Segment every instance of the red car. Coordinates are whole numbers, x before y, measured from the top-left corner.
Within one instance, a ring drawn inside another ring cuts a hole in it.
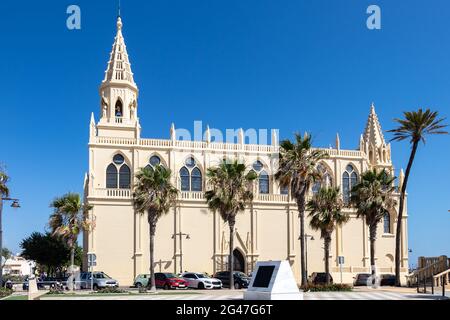
[[[171,273],[155,273],[155,283],[156,287],[157,287],[163,288],[167,290],[170,289],[187,289],[187,281],[184,280]]]

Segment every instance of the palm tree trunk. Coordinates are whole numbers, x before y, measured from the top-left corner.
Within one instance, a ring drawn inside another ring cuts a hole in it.
[[[300,252],[301,274],[301,285],[306,287],[307,283],[306,265],[305,258],[305,228],[304,224],[305,206],[305,196],[307,188],[306,186],[305,186],[297,198],[297,203],[299,215],[300,225]]]
[[[400,250],[401,248],[401,234],[404,205],[408,180],[412,166],[418,147],[419,141],[414,141],[411,152],[406,171],[404,180],[402,185],[399,206],[398,218],[397,219],[395,250],[395,275],[396,279],[395,282],[396,286],[401,287],[400,274],[400,264],[401,254]]]
[[[371,269],[372,281],[374,281],[375,273],[376,269],[375,262],[375,245],[377,229],[377,223],[375,223],[369,225],[369,231],[370,237],[369,235],[370,241],[370,259]]]
[[[71,249],[70,264],[71,262],[71,270],[72,284],[71,289],[73,292],[75,285],[75,279],[74,264],[75,246],[75,242],[72,242]]]
[[[330,245],[331,241],[331,236],[329,235],[328,234],[324,240],[324,260],[325,266],[326,280],[326,284],[329,285],[331,281],[330,277],[329,258]]]
[[[233,254],[234,244],[234,237],[235,221],[234,219],[230,219],[229,224],[230,231],[229,248],[229,272],[230,270],[229,276],[230,290],[234,289],[234,275],[233,277],[234,269],[233,271],[234,265],[234,258]]]
[[[154,241],[156,229],[156,223],[153,219],[149,217],[149,221],[150,241],[149,245],[150,249],[150,276],[150,280],[147,286],[148,286],[151,291],[156,291],[155,281],[154,264]]]

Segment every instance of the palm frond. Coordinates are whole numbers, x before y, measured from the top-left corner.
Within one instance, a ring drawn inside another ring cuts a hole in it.
[[[426,135],[445,134],[449,133],[444,129],[448,126],[442,123],[446,118],[438,118],[439,116],[438,112],[427,109],[424,112],[421,107],[418,111],[404,112],[404,119],[393,119],[400,125],[396,128],[387,131],[394,134],[391,141],[401,141],[409,139],[411,143],[422,141],[424,144]]]

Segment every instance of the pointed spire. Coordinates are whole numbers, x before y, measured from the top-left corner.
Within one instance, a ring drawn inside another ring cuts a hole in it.
[[[117,18],[117,33],[113,43],[112,50],[110,54],[110,58],[102,85],[103,86],[106,84],[113,82],[118,83],[127,83],[133,88],[137,90],[137,86],[134,79],[124,39],[122,32],[123,25],[120,14],[120,8],[119,11],[119,15]]]
[[[176,132],[174,123],[171,124],[170,133],[171,139],[174,143],[176,140]]]
[[[242,128],[241,127],[238,131],[238,143],[240,144],[244,144],[244,132]]]
[[[340,140],[339,133],[337,133],[336,136],[336,143],[335,145],[337,150],[340,150]]]
[[[94,114],[92,111],[91,115],[90,124],[90,137],[94,137],[96,134],[96,128]]]
[[[278,146],[279,144],[278,136],[277,131],[276,129],[272,129],[272,135],[271,140],[272,146]]]
[[[378,117],[375,111],[375,107],[373,102],[371,106],[370,112],[364,134],[363,138],[366,143],[368,142],[376,147],[384,146],[386,144],[384,138],[380,123],[379,122]]]
[[[205,136],[205,141],[208,143],[212,142],[211,141],[211,137],[209,125],[208,124],[206,129]]]

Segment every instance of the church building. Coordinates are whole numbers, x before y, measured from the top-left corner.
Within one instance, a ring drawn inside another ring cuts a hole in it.
[[[288,260],[298,281],[300,282],[300,258],[299,219],[296,205],[287,192],[280,187],[274,177],[276,166],[274,159],[279,152],[277,134],[273,131],[271,144],[247,144],[240,129],[237,143],[213,142],[208,128],[202,140],[178,140],[174,124],[170,129],[170,139],[154,139],[142,138],[138,104],[139,90],[134,78],[122,31],[123,27],[120,16],[117,21],[117,31],[104,79],[99,87],[100,105],[97,122],[92,113],[89,140],[89,169],[85,176],[84,187],[85,201],[94,207],[89,214],[96,227],[84,234],[84,253],[95,253],[97,258],[94,270],[103,272],[118,280],[121,285],[132,285],[136,275],[149,273],[149,228],[146,216],[135,212],[133,207],[132,190],[135,174],[141,168],[160,164],[172,170],[173,184],[180,190],[176,206],[158,221],[155,243],[155,271],[178,273],[186,271],[212,273],[228,269],[229,229],[218,214],[209,210],[203,194],[208,188],[206,171],[227,156],[240,158],[258,174],[253,204],[237,217],[234,247],[234,268],[248,274],[253,270],[257,261],[274,260]],[[323,148],[330,156],[319,164],[326,173],[322,183],[340,187],[345,203],[349,200],[350,190],[358,181],[363,172],[372,168],[385,168],[394,175],[390,144],[386,143],[375,109],[372,104],[364,131],[360,138],[357,150],[342,150],[338,135],[334,148]],[[352,283],[355,274],[370,272],[368,227],[362,219],[356,217],[355,210],[346,208],[351,219],[333,232],[330,256],[331,272],[335,282],[339,282],[342,270],[343,283]],[[394,273],[396,211],[386,215],[379,227],[376,245],[376,264],[379,273]],[[307,273],[324,272],[323,243],[319,232],[312,231],[306,217],[307,261]],[[402,228],[401,251],[402,282],[408,271],[407,214],[405,210]],[[316,184],[310,190],[310,197],[321,186]],[[344,264],[340,269],[338,256],[344,257]],[[401,172],[398,181],[401,186],[403,176]]]

